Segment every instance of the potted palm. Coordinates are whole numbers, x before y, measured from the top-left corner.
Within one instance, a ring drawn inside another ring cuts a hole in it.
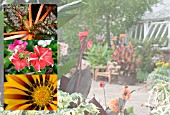
[[[137,73],[137,69],[139,66],[142,60],[136,55],[135,55],[133,46],[130,43],[128,46],[124,46],[123,43],[121,46],[120,44],[114,52],[112,56],[113,59],[121,66],[120,71],[120,76],[118,77],[119,83],[120,84],[124,84],[133,85],[137,82],[136,77]]]

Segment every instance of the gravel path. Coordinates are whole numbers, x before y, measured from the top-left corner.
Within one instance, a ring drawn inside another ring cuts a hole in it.
[[[126,107],[130,106],[134,106],[134,108],[135,114],[140,115],[149,115],[149,108],[143,107],[141,107],[141,105],[147,102],[147,99],[149,95],[148,91],[145,89],[141,89],[141,90],[134,92],[131,96],[130,100],[126,102]],[[124,87],[123,85],[119,85],[115,83],[110,84],[106,81],[105,89],[106,93],[106,102],[108,106],[109,101],[112,99],[120,96],[120,92],[123,88]],[[93,80],[92,86],[90,92],[88,96],[88,100],[89,99],[93,97],[93,94],[95,94],[95,97],[100,103],[104,108],[105,109],[104,95],[103,90],[103,89],[99,87],[99,80],[98,82],[94,81]],[[131,90],[135,90],[140,88],[144,85],[142,84],[135,84],[137,85],[129,86],[130,91]]]

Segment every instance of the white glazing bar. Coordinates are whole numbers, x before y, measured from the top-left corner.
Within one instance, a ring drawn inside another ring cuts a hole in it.
[[[160,26],[155,37],[156,38],[157,38],[160,32],[160,31],[162,28],[164,24],[163,22],[161,25],[160,23]]]
[[[170,50],[170,20],[168,23],[168,47]]]
[[[167,29],[168,29],[168,25],[167,23],[166,27],[165,27],[163,32],[161,36],[159,41],[161,41],[163,36],[164,36]]]
[[[135,30],[135,39],[137,39],[137,35],[138,31],[137,33],[138,28],[138,24],[137,23]]]
[[[133,27],[130,28],[130,33],[129,35],[132,39],[132,35],[133,29],[132,30]]]
[[[149,31],[153,24],[151,23],[149,27],[148,28],[148,23],[144,23],[144,36],[143,43],[147,37]]]
[[[148,38],[149,39],[151,39],[155,31],[157,26],[159,25],[157,24],[156,23],[152,31],[152,32]]]
[[[142,36],[143,28],[143,24],[141,24],[140,27],[140,31],[139,40],[142,40]]]

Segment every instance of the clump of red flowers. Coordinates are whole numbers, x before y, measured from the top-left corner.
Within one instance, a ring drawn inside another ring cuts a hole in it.
[[[15,40],[14,43],[9,45],[8,48],[12,53],[12,56],[9,57],[9,59],[15,67],[16,70],[19,71],[20,71],[26,67],[30,68],[30,65],[32,65],[36,71],[40,72],[40,70],[45,68],[47,66],[53,66],[54,62],[52,58],[52,53],[51,49],[47,48],[43,48],[42,46],[34,46],[34,52],[31,52],[27,51],[26,46],[29,43],[25,42],[21,41],[23,40]]]

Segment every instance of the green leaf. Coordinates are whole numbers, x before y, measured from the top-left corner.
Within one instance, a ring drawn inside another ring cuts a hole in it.
[[[83,3],[82,0],[78,0],[73,2],[72,2],[65,5],[61,6],[58,7],[58,13],[63,12],[69,11],[77,8],[83,5],[81,4]]]
[[[121,107],[125,105],[125,101],[121,98],[119,98],[118,103],[119,106]]]
[[[8,56],[7,55],[4,59],[4,68],[7,68],[11,63]]]
[[[58,28],[62,27],[64,25],[69,21],[74,18],[77,14],[65,14],[59,13],[58,16]]]

